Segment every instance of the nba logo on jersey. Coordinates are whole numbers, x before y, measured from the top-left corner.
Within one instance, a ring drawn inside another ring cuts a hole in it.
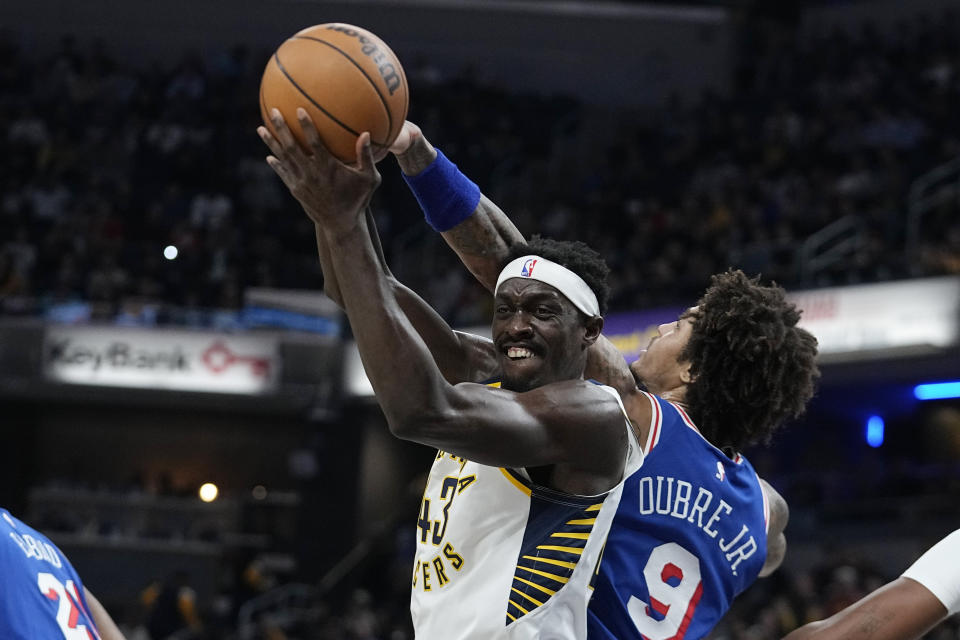
[[[524,262],[521,271],[521,276],[526,277],[532,277],[534,267],[538,260],[534,258],[530,258]]]
[[[717,469],[716,478],[722,482],[725,477],[725,470],[722,462],[718,460],[717,463]]]

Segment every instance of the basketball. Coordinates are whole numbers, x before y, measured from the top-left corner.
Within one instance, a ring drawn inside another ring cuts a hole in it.
[[[393,52],[381,39],[365,29],[343,23],[326,23],[304,29],[283,42],[271,57],[262,76],[259,99],[262,119],[271,133],[275,133],[269,115],[271,108],[279,110],[299,143],[306,149],[306,141],[296,116],[297,107],[302,107],[309,113],[324,143],[331,153],[344,162],[351,163],[356,160],[355,141],[363,131],[369,131],[375,159],[382,159],[397,136],[406,118],[408,106],[408,86],[402,66]]]

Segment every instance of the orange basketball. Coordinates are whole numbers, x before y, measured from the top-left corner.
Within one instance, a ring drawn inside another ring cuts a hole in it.
[[[395,140],[406,118],[408,106],[408,86],[401,64],[388,46],[371,32],[355,26],[339,23],[326,23],[307,28],[287,39],[270,58],[263,75],[260,88],[260,106],[262,118],[270,131],[274,131],[268,115],[271,108],[277,108],[302,146],[306,147],[306,141],[296,116],[297,107],[302,107],[309,113],[326,147],[343,162],[353,163],[356,159],[355,142],[360,133],[369,130],[375,158],[379,160],[387,154],[387,149]]]

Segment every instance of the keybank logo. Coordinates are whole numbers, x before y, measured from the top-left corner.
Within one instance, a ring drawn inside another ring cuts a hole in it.
[[[144,370],[162,370],[166,372],[188,372],[191,368],[188,356],[180,346],[154,350],[139,348],[126,341],[114,341],[101,348],[85,345],[67,337],[49,342],[47,361],[52,364],[86,368],[95,373],[104,369],[121,370],[127,369]]]
[[[236,367],[247,367],[254,377],[268,377],[270,370],[270,359],[262,357],[240,355],[232,350],[221,340],[215,340],[198,355],[193,353],[195,362],[191,364],[191,357],[183,347],[175,345],[165,349],[148,349],[135,346],[127,341],[115,340],[101,349],[67,338],[51,341],[48,351],[48,362],[53,365],[84,368],[94,373],[108,368],[114,371],[127,370],[160,371],[167,373],[190,372],[194,365],[216,376]]]

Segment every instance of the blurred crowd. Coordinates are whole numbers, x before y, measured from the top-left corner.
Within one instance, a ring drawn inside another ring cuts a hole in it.
[[[960,157],[960,28],[955,13],[904,22],[890,32],[864,26],[856,32],[797,33],[773,39],[748,62],[740,60],[732,92],[684,100],[678,96],[655,108],[612,110],[557,96],[521,95],[443,74],[421,58],[407,64],[412,89],[411,118],[529,234],[584,240],[600,250],[613,268],[611,309],[624,310],[691,302],[713,274],[732,265],[796,289],[960,272],[960,205],[957,196],[934,203],[910,231],[911,187],[916,179]],[[201,325],[217,322],[210,310],[240,310],[248,287],[317,288],[322,284],[311,225],[264,161],[267,151],[257,137],[257,87],[266,55],[241,46],[210,59],[188,52],[175,64],[134,65],[100,44],[65,38],[49,57],[26,49],[9,32],[0,48],[0,315],[35,315],[78,308],[75,319]],[[309,608],[264,617],[253,638],[409,639],[409,530],[404,526],[372,556],[371,570]],[[821,567],[784,570],[746,593],[711,636],[718,640],[760,640],[779,637],[801,623],[828,615],[893,577],[881,559],[868,562],[832,558]],[[393,270],[456,325],[487,322],[489,300],[425,224],[390,158],[374,208]],[[854,502],[885,514],[878,485],[865,480],[860,493],[822,473],[812,482],[795,473],[786,487],[799,516],[793,530],[805,532],[802,507],[848,512]],[[38,513],[39,526],[70,533],[91,529],[105,536],[124,528],[100,517],[67,520],[57,511]],[[935,509],[954,508],[960,487],[937,476]],[[934,493],[920,480],[887,474],[890,492]],[[133,537],[217,540],[217,534],[182,535],[135,525]],[[938,640],[960,636],[956,620],[932,634]],[[826,259],[818,261],[810,237],[825,238]],[[854,493],[837,501],[837,486]],[[816,234],[833,224],[837,235]]]
[[[759,580],[735,600],[730,611],[707,637],[711,640],[777,640],[803,624],[827,618],[898,576],[902,568],[893,568],[879,557],[864,558],[848,547],[837,547],[838,552],[818,565],[802,566],[796,563],[782,568],[770,577]],[[411,640],[413,636],[407,606],[409,585],[406,579],[389,580],[389,576],[400,571],[383,572],[384,564],[378,564],[377,579],[340,597],[324,599],[321,604],[295,622],[279,625],[276,621],[292,619],[276,612],[261,619],[249,636],[289,640]],[[924,637],[930,640],[956,640],[960,635],[960,618],[955,616],[941,624]],[[402,574],[406,578],[409,563],[404,563]]]
[[[510,213],[524,233],[583,239],[601,250],[613,268],[613,310],[686,302],[706,285],[709,275],[733,265],[795,288],[960,272],[960,210],[955,197],[931,208],[913,236],[907,231],[908,191],[913,180],[960,155],[960,29],[955,14],[906,21],[888,33],[865,26],[858,32],[782,36],[736,74],[735,88],[726,96],[708,92],[693,102],[674,98],[656,108],[611,111],[563,97],[508,94],[500,89],[445,76],[421,58],[408,64],[412,90],[411,119]],[[10,37],[0,42],[0,147],[0,310],[5,314],[34,314],[79,301],[87,305],[79,320],[125,318],[149,324],[207,322],[189,309],[241,309],[246,287],[317,288],[321,282],[310,225],[263,160],[266,151],[254,132],[260,118],[255,100],[264,53],[239,46],[210,60],[188,52],[174,65],[133,66],[105,46],[65,37],[51,57],[36,56]],[[484,320],[486,299],[427,230],[391,159],[375,206],[389,257],[400,277],[422,292],[451,321],[466,324]],[[840,219],[843,227],[820,248],[830,250],[825,261],[803,241]]]

